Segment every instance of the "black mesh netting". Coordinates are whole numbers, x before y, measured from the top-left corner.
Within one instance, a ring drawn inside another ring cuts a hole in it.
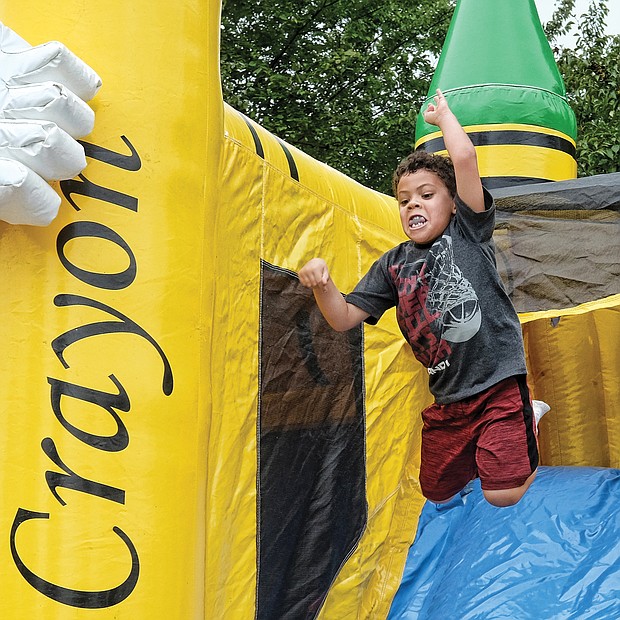
[[[260,394],[258,440],[259,469],[258,492],[258,585],[257,616],[260,620],[309,619],[316,616],[338,571],[357,543],[366,523],[365,470],[365,427],[364,420],[362,327],[340,334],[331,329],[320,314],[311,292],[300,285],[296,275],[263,262],[261,272]]]
[[[526,312],[566,308],[620,293],[620,172],[566,181],[534,184],[491,190],[498,208],[495,238],[498,268],[518,312]]]

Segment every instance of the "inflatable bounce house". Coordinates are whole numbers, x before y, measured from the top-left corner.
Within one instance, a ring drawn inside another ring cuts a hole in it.
[[[337,334],[327,327],[295,273],[311,256],[333,257],[334,278],[349,289],[382,252],[403,240],[393,198],[363,187],[287,144],[222,102],[218,61],[220,3],[215,0],[64,2],[2,0],[0,52],[2,127],[0,255],[3,272],[0,467],[0,617],[7,620],[39,619],[213,620],[549,618],[620,618],[620,336],[619,237],[620,174],[575,180],[575,121],[532,0],[460,0],[430,90],[440,86],[477,147],[481,171],[500,208],[496,237],[498,264],[522,320],[533,396],[552,406],[540,425],[541,468],[535,483],[518,505],[500,510],[484,502],[477,484],[442,508],[425,502],[418,485],[420,410],[430,402],[426,369],[417,364],[391,315],[376,326]],[[419,121],[417,147],[441,152],[441,137]],[[100,77],[68,52],[67,47],[97,71]],[[482,56],[468,56],[472,39]]]

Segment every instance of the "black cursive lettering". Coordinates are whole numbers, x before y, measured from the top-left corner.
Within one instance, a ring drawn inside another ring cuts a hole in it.
[[[43,439],[41,445],[44,452],[50,459],[53,463],[65,471],[67,475],[47,470],[45,475],[48,486],[51,492],[61,505],[66,505],[66,503],[59,495],[56,489],[60,486],[65,488],[74,490],[100,497],[121,504],[125,504],[125,492],[121,489],[83,478],[67,467],[58,454],[56,447],[52,439],[48,437]]]
[[[81,326],[64,333],[53,340],[51,345],[53,350],[65,368],[70,368],[64,358],[64,350],[70,345],[82,339],[97,335],[112,333],[129,333],[138,335],[144,338],[156,349],[162,360],[164,367],[164,373],[162,387],[164,394],[171,395],[173,388],[173,377],[170,364],[164,352],[152,336],[128,317],[105,304],[80,295],[60,294],[53,299],[57,307],[81,305],[98,309],[117,317],[120,321],[102,321]]]
[[[130,247],[120,235],[105,225],[90,221],[79,221],[67,225],[59,233],[57,239],[57,252],[61,262],[68,272],[84,283],[103,289],[112,290],[118,290],[126,288],[134,281],[137,272],[136,259]],[[101,238],[116,244],[126,253],[129,259],[129,266],[124,271],[116,273],[105,272],[99,273],[79,268],[68,260],[65,254],[64,249],[67,243],[72,240],[80,237]]]
[[[82,442],[97,449],[109,452],[118,452],[126,448],[129,442],[128,430],[114,409],[126,412],[130,410],[130,402],[127,392],[114,375],[109,375],[111,380],[118,389],[118,394],[113,394],[73,384],[60,380],[48,377],[48,382],[51,387],[51,403],[53,412],[65,429]],[[97,405],[110,414],[117,424],[117,430],[115,434],[110,436],[101,436],[86,432],[69,423],[62,413],[61,402],[62,396],[74,398]]]
[[[37,575],[26,566],[17,551],[16,538],[17,531],[24,522],[34,519],[49,519],[49,513],[34,512],[19,507],[13,522],[10,535],[10,548],[14,563],[25,580],[38,591],[49,598],[63,604],[77,608],[98,609],[110,607],[119,603],[126,599],[134,589],[138,580],[140,569],[140,564],[136,549],[131,540],[120,528],[113,526],[112,530],[125,544],[130,551],[131,567],[128,577],[119,585],[113,588],[99,591],[84,591],[68,588],[54,584]]]

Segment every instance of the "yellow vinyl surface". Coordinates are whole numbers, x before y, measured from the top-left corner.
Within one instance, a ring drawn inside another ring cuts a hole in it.
[[[577,171],[577,162],[570,154],[557,150],[533,146],[508,145],[478,146],[477,151],[480,175],[484,177],[519,176],[531,178],[540,178],[552,181],[558,181],[575,178]]]
[[[96,114],[96,130],[84,141],[101,148],[98,158],[91,157],[83,174],[91,195],[86,197],[82,183],[67,189],[79,211],[64,198],[58,218],[46,229],[0,224],[0,250],[4,291],[0,332],[5,345],[0,368],[4,430],[0,437],[1,618],[6,619],[140,618],[205,618],[205,499],[210,387],[209,357],[211,289],[212,205],[208,198],[215,193],[222,120],[217,60],[219,3],[198,2],[158,4],[142,1],[93,3],[0,1],[2,20],[33,45],[57,38],[99,72],[105,85],[91,104]],[[117,287],[104,289],[103,279]],[[110,152],[127,156],[119,161]]]
[[[520,177],[544,179],[550,181],[559,181],[575,178],[577,171],[577,162],[571,155],[561,151],[542,147],[523,145],[487,145],[476,147],[479,168],[481,177]],[[447,150],[436,152],[441,155],[447,155]]]

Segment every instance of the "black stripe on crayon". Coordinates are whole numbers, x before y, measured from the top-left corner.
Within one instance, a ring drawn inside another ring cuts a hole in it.
[[[468,134],[474,146],[501,146],[510,145],[533,146],[547,148],[564,152],[576,158],[576,147],[570,141],[559,136],[536,132],[532,132],[520,130],[491,130],[489,131],[479,131],[468,133]],[[439,137],[424,142],[418,146],[416,150],[423,150],[429,152],[437,152],[446,150],[443,138]]]
[[[290,174],[294,180],[299,181],[299,177],[298,172],[295,161],[291,152],[287,147],[285,143],[276,136],[277,140],[284,152],[288,162]]]
[[[259,157],[264,159],[264,152],[262,144],[259,136],[255,129],[249,120],[246,116],[242,114],[241,116],[249,129],[253,139],[256,153]]]

